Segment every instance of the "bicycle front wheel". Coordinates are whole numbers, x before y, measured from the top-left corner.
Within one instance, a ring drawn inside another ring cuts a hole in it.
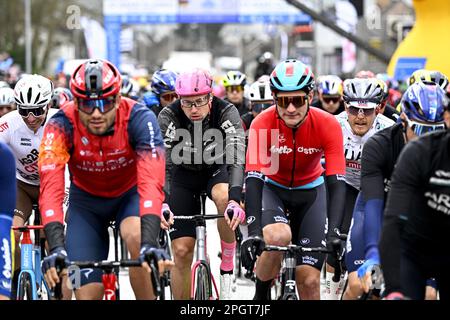
[[[33,300],[32,284],[32,280],[30,274],[26,273],[22,273],[19,280],[18,291],[18,295],[17,299],[20,300]]]
[[[194,300],[209,300],[212,296],[211,280],[211,276],[209,271],[209,267],[205,264],[201,263],[202,264],[199,264],[196,270],[195,287],[194,296]]]

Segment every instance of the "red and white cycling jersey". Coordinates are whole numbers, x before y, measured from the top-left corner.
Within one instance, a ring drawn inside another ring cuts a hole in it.
[[[306,119],[298,128],[294,129],[287,127],[284,122],[277,114],[276,107],[272,106],[263,112],[254,119],[250,127],[249,140],[246,159],[246,172],[255,171],[263,173],[268,178],[286,187],[294,188],[306,185],[318,179],[324,171],[320,161],[323,154],[327,163],[325,172],[327,176],[332,175],[345,175],[345,160],[342,146],[343,142],[342,131],[339,124],[333,115],[316,108],[310,108]]]
[[[16,162],[16,178],[21,181],[30,185],[39,186],[40,182],[38,170],[38,164],[39,148],[43,135],[45,126],[47,125],[48,121],[58,110],[56,109],[49,109],[46,120],[36,133],[27,127],[22,117],[17,110],[11,112],[0,118],[0,141],[1,141],[9,145],[14,154]]]

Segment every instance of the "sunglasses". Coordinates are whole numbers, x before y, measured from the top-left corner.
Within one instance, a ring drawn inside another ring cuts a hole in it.
[[[44,115],[46,111],[46,106],[42,107],[26,108],[23,107],[19,105],[18,104],[17,109],[19,114],[24,118],[25,118],[29,117],[30,113],[35,117],[40,117]]]
[[[442,123],[433,125],[416,122],[411,120],[407,119],[408,126],[409,126],[416,136],[418,136],[431,132],[445,129],[445,124]]]
[[[103,99],[91,99],[87,100],[83,99],[78,99],[78,109],[84,113],[88,114],[88,115],[92,114],[95,110],[97,108],[102,114],[110,111],[115,108],[116,102],[116,98],[117,97],[113,96],[112,97],[108,97]]]
[[[164,93],[160,95],[160,98],[166,101],[172,101],[178,99],[178,95],[176,93],[170,92],[168,93]]]
[[[293,104],[295,108],[299,108],[306,104],[307,99],[308,101],[308,97],[309,96],[306,95],[302,96],[295,96],[291,97],[283,96],[277,96],[276,99],[277,104],[280,108],[287,109],[291,103]]]
[[[266,109],[272,106],[274,104],[269,102],[270,103],[251,103],[251,107],[252,111],[257,112],[261,112],[261,111]]]
[[[231,85],[233,86],[229,86],[225,88],[226,90],[226,92],[231,93],[235,91],[238,93],[242,92],[243,91],[243,87],[241,86]]]
[[[323,97],[323,101],[328,104],[331,103],[338,103],[340,101],[340,97]]]
[[[358,116],[360,113],[367,117],[373,115],[375,112],[375,108],[362,108],[349,105],[347,108],[348,112],[352,115],[354,116]]]
[[[209,93],[208,95],[201,97],[195,100],[192,100],[180,99],[181,106],[185,108],[192,108],[194,105],[196,108],[201,107],[202,107],[208,104],[210,97]]]

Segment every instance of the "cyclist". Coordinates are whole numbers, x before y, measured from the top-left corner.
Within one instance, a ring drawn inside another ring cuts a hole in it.
[[[154,92],[150,91],[148,91],[144,93],[140,101],[140,103],[144,104],[147,107],[151,110],[156,114],[153,108],[159,108],[159,100],[157,96]]]
[[[165,69],[161,69],[154,72],[152,77],[151,88],[152,92],[156,94],[159,101],[159,106],[154,106],[150,109],[158,116],[161,110],[175,101],[178,97],[175,91],[175,83],[177,76],[175,72]]]
[[[248,270],[252,268],[254,260],[265,244],[285,246],[291,243],[316,247],[321,246],[326,237],[329,248],[332,241],[337,239],[343,215],[345,196],[345,184],[343,177],[345,170],[342,131],[334,116],[316,108],[310,108],[314,86],[314,76],[309,67],[294,59],[289,59],[278,64],[270,76],[270,82],[276,105],[262,112],[253,122],[250,129],[246,163],[246,193],[245,202],[249,236],[242,244],[242,265]],[[322,254],[305,254],[298,257],[296,279],[301,299],[320,299],[320,271],[324,258]],[[272,281],[279,271],[282,254],[273,252],[263,252],[258,259],[256,266],[256,290],[254,299],[261,300],[269,298],[270,288]],[[320,160],[324,152],[327,164],[324,178]],[[326,234],[327,209],[330,210],[328,222],[328,233]],[[323,180],[327,181],[329,202],[327,207],[327,192]],[[286,211],[290,213],[287,218]]]
[[[342,81],[338,76],[330,75],[327,75],[319,77],[318,82],[318,100],[313,103],[312,106],[321,109],[334,115],[337,115],[346,110],[345,109],[344,102],[342,98],[343,90],[343,85]]]
[[[243,219],[245,214],[239,205],[242,190],[245,147],[245,137],[238,111],[233,105],[212,95],[212,79],[207,71],[198,69],[182,73],[177,77],[175,89],[180,99],[162,110],[158,118],[167,150],[166,165],[166,203],[162,206],[178,215],[200,214],[200,193],[205,190],[209,198],[213,200],[219,213],[225,213],[229,208],[235,212],[231,223],[227,216],[217,222],[221,243],[222,261],[220,267],[220,298],[224,300],[231,298],[231,289],[234,266],[233,262],[236,244],[234,230]],[[175,299],[188,299],[190,291],[190,269],[193,257],[195,242],[195,223],[177,220],[170,231],[175,264],[172,274],[172,291]]]
[[[402,97],[402,94],[399,89],[399,82],[385,73],[377,73],[376,78],[383,81],[387,86],[387,105],[389,105],[394,108],[394,107],[398,105]]]
[[[249,103],[248,99],[244,97],[244,90],[247,83],[246,75],[239,71],[229,71],[223,80],[223,84],[225,88],[226,92],[226,96],[224,100],[232,103],[238,110],[241,116],[248,112],[250,110]]]
[[[450,225],[449,215],[450,207],[448,200],[450,195],[449,184],[449,133],[448,129],[425,135],[407,144],[400,154],[392,175],[391,185],[386,204],[385,215],[379,249],[387,293],[392,294],[396,291],[413,300],[423,300],[425,296],[425,287],[427,279],[431,277],[435,278],[438,284],[440,300],[448,301],[450,297],[450,280],[448,272],[450,261],[447,245],[447,236]],[[430,108],[426,115],[438,117],[442,117],[442,112],[445,107],[443,116],[446,127],[450,128],[450,121],[449,104],[444,92],[440,87],[434,86],[433,92],[423,96],[427,97]],[[424,112],[416,100],[404,98],[401,105],[415,112]],[[416,133],[425,125],[416,123],[413,128]],[[412,85],[404,96],[416,89],[417,85]]]
[[[380,110],[379,112],[388,118],[395,122],[398,120],[399,116],[399,112],[393,107],[388,103],[389,97],[389,89],[387,83],[380,79],[377,79],[382,89],[384,94],[383,93],[382,101],[380,106]]]
[[[15,158],[14,160],[14,155],[8,146],[0,141],[0,162],[2,163],[2,167],[0,171],[0,300],[9,300],[11,289],[12,267],[12,253],[11,248],[12,244],[11,233],[11,228],[15,205],[16,199]]]
[[[38,203],[39,197],[39,188],[40,182],[38,170],[38,166],[39,146],[43,136],[45,126],[49,120],[58,110],[50,109],[53,87],[53,83],[48,79],[40,75],[30,75],[19,80],[15,87],[14,92],[15,103],[17,106],[17,110],[9,113],[1,118],[0,125],[0,140],[10,146],[14,154],[16,163],[17,195],[13,226],[23,226],[32,214],[32,205]],[[15,252],[15,261],[20,261],[20,254],[19,245],[21,233],[17,231],[14,232],[16,245]],[[19,269],[14,270],[13,291],[13,296],[16,287],[17,281],[15,281],[20,272],[20,263],[17,263],[15,267]]]
[[[365,144],[362,156],[361,187],[361,192],[357,200],[353,216],[353,223],[349,243],[352,249],[348,256],[347,268],[358,271],[358,277],[362,279],[362,284],[351,283],[346,292],[345,297],[351,299],[358,297],[363,291],[368,291],[371,284],[371,272],[380,262],[378,245],[383,216],[384,205],[387,193],[391,187],[391,176],[398,157],[405,144],[423,134],[427,132],[444,128],[443,119],[442,93],[436,85],[417,83],[409,87],[403,96],[402,103],[402,112],[400,116],[401,122],[379,132],[370,138]],[[354,261],[364,262],[358,265],[349,262],[350,257]],[[386,287],[386,292],[399,290],[396,288]],[[389,282],[389,272],[385,277],[387,285]]]
[[[120,96],[121,75],[115,66],[108,61],[91,59],[78,66],[70,79],[70,89],[76,98],[64,108],[59,110],[46,127],[40,148],[39,171],[41,178],[40,209],[51,254],[43,260],[43,269],[47,282],[52,288],[60,280],[54,264],[58,262],[67,265],[69,259],[77,261],[94,261],[107,259],[109,243],[108,224],[114,220],[133,260],[139,257],[146,270],[150,271],[147,262],[152,259],[157,262],[160,274],[173,264],[158,246],[157,239],[160,228],[160,215],[163,196],[164,170],[164,150],[161,135],[155,116],[148,109],[132,100]],[[103,295],[100,270],[82,270],[81,287],[74,292],[77,299],[101,299]],[[131,284],[137,299],[148,299],[154,297],[148,275],[144,269],[131,268],[129,272]],[[66,238],[64,232],[62,205],[64,196],[64,168],[68,163],[71,179]]]
[[[59,109],[61,108],[67,103],[73,100],[73,95],[69,89],[62,87],[58,87],[54,89],[54,90],[52,98],[51,108]]]
[[[268,108],[274,104],[269,80],[268,78],[265,82],[263,78],[252,84],[249,88],[249,95],[250,105],[251,111],[248,112],[241,116],[243,122],[244,130],[248,130],[254,118],[264,110]]]
[[[14,110],[15,110],[14,95],[14,90],[8,87],[3,87],[5,88],[0,88],[0,118],[10,112]]]
[[[383,88],[377,79],[373,78],[355,78],[345,80],[343,97],[346,105],[346,111],[336,116],[341,126],[344,139],[344,152],[346,160],[346,173],[345,180],[346,184],[345,211],[343,222],[340,229],[342,233],[348,234],[352,218],[354,206],[360,188],[361,158],[362,151],[367,140],[378,131],[393,125],[395,122],[380,114],[380,110],[384,94]],[[343,281],[335,283],[332,279],[334,272],[334,268],[338,267],[337,263],[330,254],[327,260],[326,287],[325,299],[335,300],[339,300],[344,283]],[[353,269],[348,267],[350,282],[354,280],[359,282]]]
[[[410,86],[414,83],[421,82],[431,82],[436,84],[440,87],[445,90],[449,82],[447,77],[442,73],[440,71],[421,69],[414,71],[413,73],[408,80]]]
[[[254,78],[257,79],[264,75],[270,74],[274,68],[275,64],[275,60],[274,56],[271,52],[265,51],[262,55],[258,57],[257,61],[257,65]]]
[[[135,84],[133,80],[128,76],[123,75],[122,78],[121,90],[120,91],[122,97],[126,97],[134,100],[138,100],[137,84]]]

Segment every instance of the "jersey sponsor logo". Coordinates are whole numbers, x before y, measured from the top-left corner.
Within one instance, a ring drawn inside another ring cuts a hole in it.
[[[284,134],[280,134],[278,138],[279,143],[283,143],[286,142],[286,138],[285,138]]]
[[[350,161],[346,161],[346,164],[348,168],[360,170],[361,169],[361,165],[358,161],[348,160]]]
[[[20,163],[24,166],[35,163],[38,159],[39,155],[39,151],[36,149],[32,149],[31,152],[21,159],[18,159]],[[33,172],[31,171],[30,171],[28,172]]]
[[[290,148],[286,146],[279,146],[281,147],[272,146],[270,149],[271,153],[282,154],[289,154],[293,151],[292,148]]]
[[[306,245],[310,243],[310,239],[308,238],[303,238],[300,240],[300,244],[302,245]]]
[[[236,128],[235,128],[230,120],[226,120],[221,124],[221,128],[223,129],[225,133],[229,134],[230,133],[236,133]]]
[[[246,221],[248,225],[252,224],[256,219],[254,216],[249,216]]]
[[[43,139],[43,143],[45,151],[46,150],[51,150],[51,147],[53,143],[55,135],[53,134],[55,133],[47,133],[45,137],[45,139]]]
[[[348,148],[348,146],[345,146],[344,154],[346,159],[348,160],[355,161],[360,161],[362,153],[362,146],[359,147],[358,150],[355,150],[355,148]]]
[[[7,238],[3,238],[1,241],[2,241],[1,252],[3,259],[4,263],[2,273],[3,277],[7,279],[11,279],[12,264],[11,253],[10,242]],[[5,289],[9,289],[10,287],[10,281],[6,281],[2,283],[2,284]]]
[[[20,141],[21,139],[20,145],[25,146],[32,146],[31,139],[27,138],[21,138]]]
[[[442,212],[446,215],[450,215],[450,195],[446,194],[439,194],[431,192],[426,192],[424,197],[428,198],[427,204],[428,206],[436,211]]]
[[[435,176],[430,177],[429,182],[430,184],[442,186],[450,186],[450,172],[445,171],[441,170],[437,170],[434,174]]]
[[[352,263],[355,265],[360,265],[364,264],[365,260],[356,260]]]
[[[7,122],[3,122],[5,123],[0,124],[0,132],[2,132],[6,131],[9,127]]]
[[[151,200],[148,200],[144,201],[144,208],[151,208],[153,204]]]
[[[305,264],[312,265],[316,265],[318,261],[318,259],[311,256],[303,256],[302,259],[302,263]]]
[[[274,216],[273,218],[275,222],[280,223],[286,223],[287,225],[288,221],[286,218],[287,217],[282,216]]]
[[[89,142],[88,138],[84,137],[83,138],[82,136],[81,141],[85,146],[89,144]]]

